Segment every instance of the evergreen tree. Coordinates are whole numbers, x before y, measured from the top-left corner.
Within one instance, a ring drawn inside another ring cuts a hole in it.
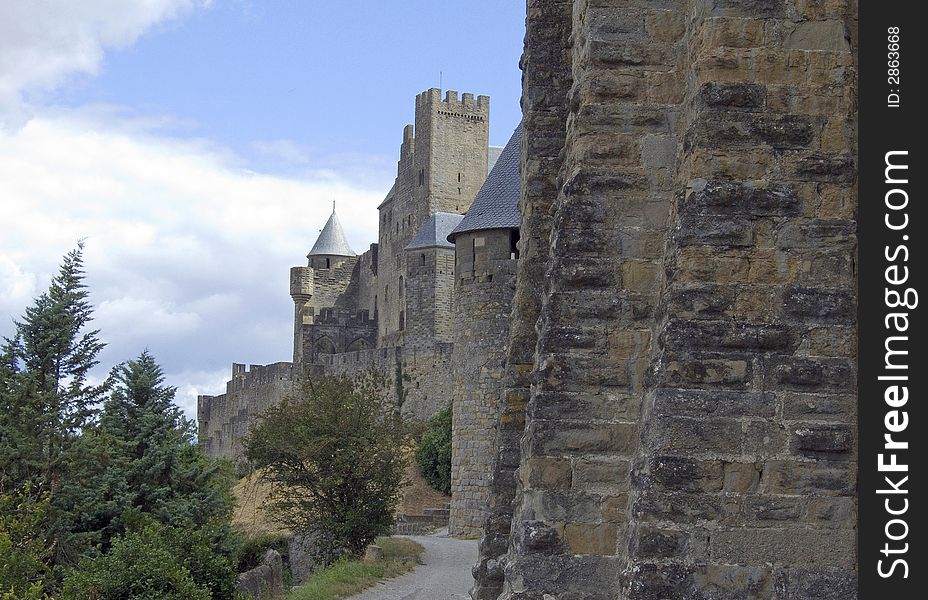
[[[186,522],[202,525],[208,520],[231,512],[231,503],[228,491],[231,481],[228,467],[222,463],[208,459],[195,443],[196,427],[174,402],[176,388],[164,385],[163,371],[149,352],[145,351],[136,359],[118,368],[116,387],[104,406],[100,421],[99,432],[105,438],[112,438],[124,454],[128,468],[126,476],[129,489],[133,495],[132,508],[152,516],[166,524]]]
[[[227,522],[231,515],[231,467],[226,463],[209,459],[194,442],[195,426],[174,403],[175,388],[164,385],[164,372],[147,350],[136,359],[114,369],[114,387],[102,410],[98,424],[85,430],[79,442],[82,452],[74,462],[62,495],[69,503],[65,510],[71,517],[69,529],[106,549],[114,536],[126,531],[125,519],[132,514],[148,515],[164,525],[183,527],[201,527],[212,521]]]
[[[83,268],[83,241],[66,255],[57,275],[53,278],[47,291],[40,295],[26,311],[22,321],[16,322],[16,333],[12,339],[5,339],[2,354],[3,365],[0,370],[0,408],[7,414],[0,426],[0,456],[6,461],[12,458],[15,464],[0,474],[4,486],[19,488],[28,483],[35,494],[54,493],[61,483],[62,473],[69,459],[68,454],[80,430],[91,422],[95,407],[103,398],[109,386],[109,381],[97,386],[87,384],[89,371],[98,364],[97,356],[105,345],[98,339],[98,330],[87,330],[92,317]]]

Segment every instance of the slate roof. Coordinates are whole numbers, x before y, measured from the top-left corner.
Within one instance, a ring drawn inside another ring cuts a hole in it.
[[[356,253],[350,248],[342,227],[333,207],[332,213],[307,256],[320,255],[347,256],[356,256]]]
[[[451,232],[461,221],[464,217],[460,214],[443,212],[436,212],[431,215],[428,221],[423,224],[410,242],[405,248],[407,250],[437,247],[446,248],[452,248],[455,246],[447,240],[448,236]]]
[[[500,156],[463,219],[447,236],[451,242],[457,234],[473,231],[491,229],[514,229],[519,227],[521,222],[519,209],[520,189],[520,168],[522,127],[521,122],[503,150]]]
[[[504,148],[499,146],[489,146],[488,151],[488,168],[490,172],[492,169],[495,165]]]

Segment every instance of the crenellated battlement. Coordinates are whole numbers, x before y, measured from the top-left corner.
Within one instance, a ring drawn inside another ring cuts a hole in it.
[[[473,120],[487,120],[489,115],[489,96],[481,95],[475,97],[473,93],[465,92],[459,95],[457,90],[447,90],[443,99],[439,88],[431,88],[417,95],[416,100],[416,111],[433,111],[437,114]]]
[[[247,366],[240,363],[232,363],[232,379],[227,384],[227,393],[237,390],[245,389],[277,382],[292,381],[294,373],[292,362],[278,362],[266,365],[260,365],[252,364]]]
[[[374,319],[371,318],[369,310],[365,309],[356,310],[352,310],[339,307],[328,307],[326,308],[321,308],[314,321],[314,325],[363,325],[374,324]]]

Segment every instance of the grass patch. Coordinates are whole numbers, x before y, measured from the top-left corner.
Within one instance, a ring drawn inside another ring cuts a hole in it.
[[[381,580],[398,576],[411,570],[415,567],[423,550],[421,545],[407,538],[381,537],[375,543],[383,548],[384,554],[383,560],[371,563],[366,563],[360,560],[342,559],[310,576],[306,583],[290,592],[285,600],[338,600],[357,593],[372,586]]]

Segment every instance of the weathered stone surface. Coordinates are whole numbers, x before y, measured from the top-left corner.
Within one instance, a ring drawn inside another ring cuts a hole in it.
[[[777,597],[786,600],[842,600],[846,598],[855,598],[857,594],[857,578],[855,574],[842,569],[823,569],[792,568],[778,571],[775,583]]]
[[[843,22],[836,19],[835,20],[813,21],[802,22],[797,24],[787,37],[783,47],[796,49],[838,52],[850,52],[849,35]]]
[[[278,598],[282,598],[285,592],[284,586],[283,563],[281,555],[276,550],[268,550],[264,557],[261,565],[251,570],[239,575],[238,582],[239,591],[249,595],[256,600],[264,600]]]
[[[714,107],[751,109],[762,109],[766,100],[766,90],[763,85],[752,83],[730,83],[708,82],[701,87],[699,97],[707,106]]]
[[[711,539],[710,550],[714,558],[722,562],[729,562],[739,564],[758,564],[769,563],[810,567],[823,566],[838,566],[846,568],[852,568],[856,560],[854,532],[849,530],[814,530],[802,528],[783,529],[724,530],[714,533]]]

